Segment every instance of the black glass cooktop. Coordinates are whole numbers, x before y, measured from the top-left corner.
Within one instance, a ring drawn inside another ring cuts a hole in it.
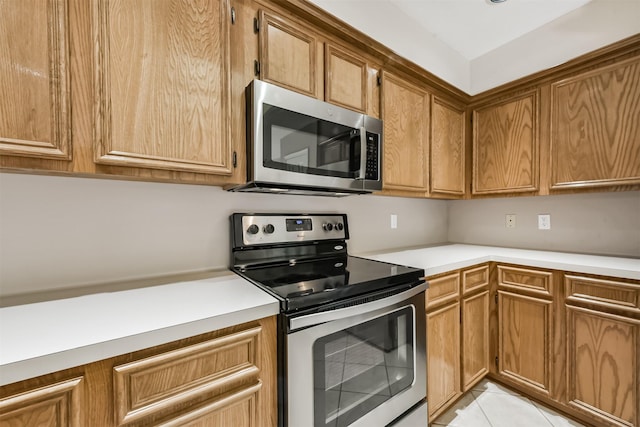
[[[416,283],[424,274],[424,270],[351,256],[342,256],[295,263],[268,266],[235,271],[280,299],[282,311],[290,312],[373,292],[379,291],[399,285]]]

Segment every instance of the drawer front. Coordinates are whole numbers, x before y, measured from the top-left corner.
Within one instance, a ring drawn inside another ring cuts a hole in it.
[[[448,301],[452,301],[459,297],[460,283],[460,274],[456,272],[452,274],[432,279],[428,279],[429,287],[426,293],[426,307],[427,309]]]
[[[462,271],[462,275],[463,293],[466,294],[471,291],[482,288],[489,285],[489,266],[487,265]]]
[[[552,273],[549,272],[512,267],[498,266],[498,286],[518,290],[528,291],[535,294],[548,296],[552,296]]]
[[[205,398],[221,395],[243,388],[253,387],[259,383],[259,369],[256,365],[258,337],[262,328],[258,326],[193,345],[114,367],[114,380],[116,400],[116,417],[119,425],[139,421],[150,421],[149,417],[157,418],[166,414],[170,409],[178,406],[185,407],[194,402],[200,402]]]
[[[565,275],[565,289],[567,300],[575,302],[586,302],[604,307],[623,309],[632,312],[640,313],[640,283],[636,284],[571,275]]]

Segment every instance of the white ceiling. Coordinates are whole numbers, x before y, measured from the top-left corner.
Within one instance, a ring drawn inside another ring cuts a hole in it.
[[[491,4],[486,0],[309,0],[404,57],[467,93],[473,95],[536,72],[553,67],[581,55],[636,34],[640,33],[640,0],[508,0],[503,3]]]
[[[487,0],[372,0],[376,1],[387,1],[396,7],[408,19],[414,19],[425,31],[434,35],[468,60],[474,59],[535,29],[591,1],[592,0],[508,0],[502,3],[492,3]]]

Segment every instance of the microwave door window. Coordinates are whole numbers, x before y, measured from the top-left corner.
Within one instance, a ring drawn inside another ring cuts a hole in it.
[[[360,143],[359,130],[265,104],[263,136],[264,146],[264,155],[263,162],[266,167],[308,174],[350,178],[354,178],[358,172],[360,163]]]

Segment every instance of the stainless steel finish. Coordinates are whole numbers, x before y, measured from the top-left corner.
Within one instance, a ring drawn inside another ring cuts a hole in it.
[[[428,405],[426,401],[421,404],[413,409],[408,413],[404,415],[401,419],[396,420],[392,425],[394,427],[426,427],[428,424]]]
[[[414,381],[411,387],[371,411],[352,424],[352,426],[383,426],[394,420],[418,402],[424,400],[426,396],[426,332],[425,297],[424,289],[420,293],[383,307],[324,323],[288,334],[287,339],[288,374],[287,379],[288,399],[287,410],[289,426],[310,426],[314,425],[313,373],[311,368],[313,357],[313,344],[317,339],[367,321],[392,313],[405,307],[412,307],[414,326]]]
[[[360,167],[358,179],[364,180],[366,175],[367,155],[367,149],[366,130],[363,126],[360,130]]]
[[[364,129],[365,139],[367,131],[380,135],[379,146],[379,157],[382,150],[382,122],[375,118],[340,107],[255,79],[248,89],[250,93],[250,102],[248,119],[248,163],[247,168],[248,184],[238,186],[226,187],[227,190],[234,191],[303,194],[317,194],[316,189],[323,195],[334,196],[343,196],[355,193],[364,193],[382,190],[382,165],[380,162],[378,180],[356,179],[308,174],[265,167],[263,163],[264,148],[263,125],[264,104],[268,104],[356,129]],[[366,167],[366,157],[362,162],[360,176],[364,178],[362,167]],[[269,188],[262,188],[266,183]],[[366,155],[366,144],[363,151]]]
[[[356,316],[388,307],[410,298],[418,294],[426,291],[428,285],[424,283],[406,291],[386,298],[363,304],[350,307],[312,314],[291,319],[289,323],[290,330],[294,331],[298,329],[333,321],[343,318]]]
[[[280,216],[255,214],[257,215],[242,216],[243,238],[243,243],[248,246],[255,245],[296,242],[336,239],[346,239],[346,228],[340,230],[334,227],[331,231],[325,231],[322,226],[323,224],[330,223],[334,225],[338,223],[344,224],[345,219],[343,215],[325,215],[321,216],[307,215],[298,216],[292,215]],[[314,229],[305,231],[286,231],[286,219],[310,219]],[[273,225],[274,229],[273,233],[265,233],[264,229],[269,224]],[[249,232],[249,228],[253,225],[257,225],[259,231],[254,234]]]

